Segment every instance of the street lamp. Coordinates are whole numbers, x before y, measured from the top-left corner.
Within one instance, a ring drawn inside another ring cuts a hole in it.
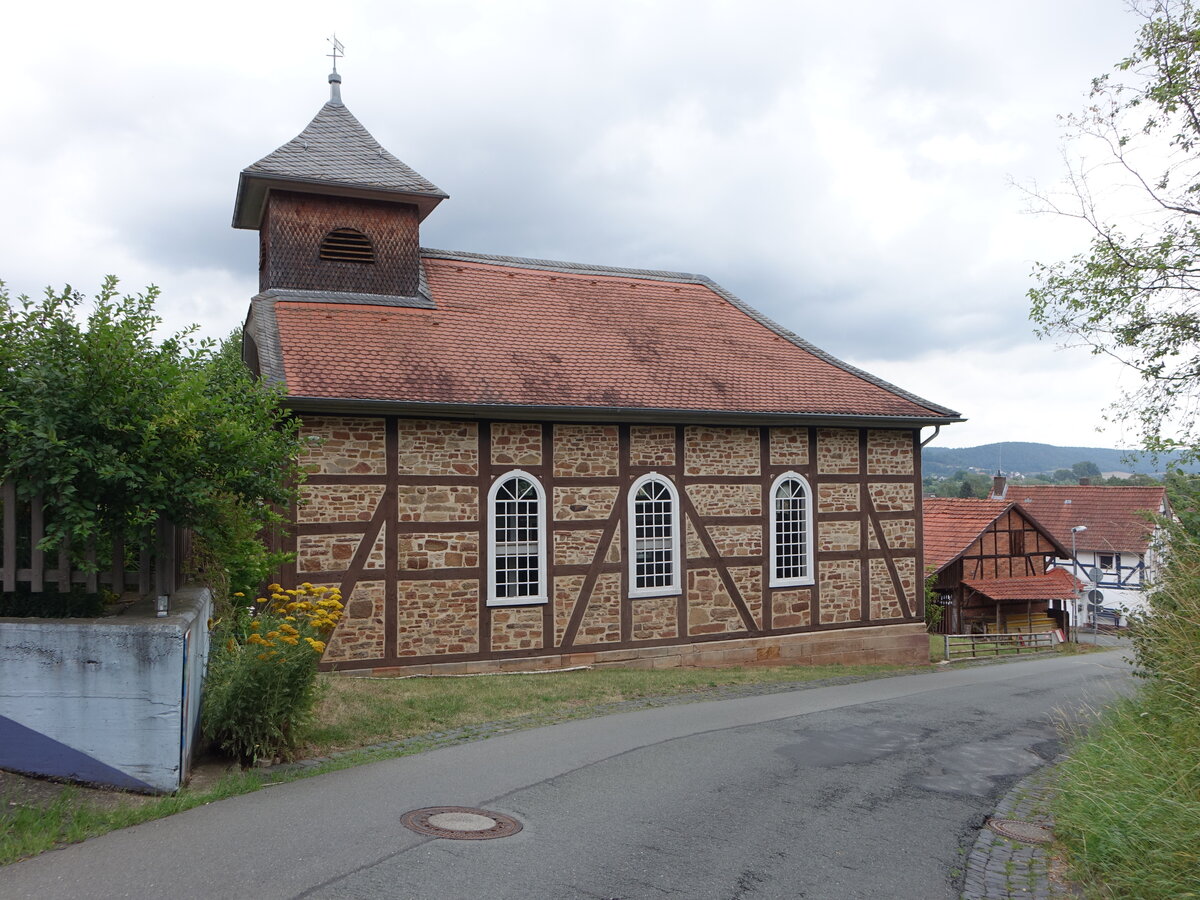
[[[1080,595],[1078,573],[1078,563],[1076,547],[1076,535],[1087,530],[1087,525],[1078,525],[1071,528],[1072,542],[1073,581],[1074,581],[1073,587],[1075,599],[1072,621],[1075,625],[1076,639],[1078,635],[1078,628],[1075,622],[1080,610]]]

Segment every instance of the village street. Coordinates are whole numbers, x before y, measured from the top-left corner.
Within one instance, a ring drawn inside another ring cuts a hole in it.
[[[926,900],[955,897],[965,853],[1006,787],[1059,752],[1055,719],[1101,705],[1131,687],[1130,669],[1120,650],[967,668],[723,701],[687,704],[561,724],[351,769],[271,788],[106,836],[0,870],[0,898],[214,897],[431,898],[880,898]],[[515,817],[525,828],[507,839],[453,841],[420,836],[400,825],[402,813],[429,806],[479,807]]]

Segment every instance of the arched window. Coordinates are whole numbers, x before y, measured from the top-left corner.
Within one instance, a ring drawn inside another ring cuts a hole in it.
[[[368,237],[360,231],[350,228],[337,228],[326,234],[319,247],[319,257],[323,260],[372,264],[376,261],[373,246]]]
[[[628,525],[630,552],[630,596],[653,596],[680,593],[680,529],[678,496],[674,484],[653,472],[637,479],[630,487]]]
[[[545,509],[546,503],[544,489],[535,477],[521,471],[513,471],[495,481],[489,493],[488,502],[489,589],[488,605],[521,605],[547,602]]]
[[[813,584],[812,538],[812,514],[811,491],[808,482],[797,473],[789,472],[778,477],[771,487],[770,524],[771,543],[770,562],[770,587]]]

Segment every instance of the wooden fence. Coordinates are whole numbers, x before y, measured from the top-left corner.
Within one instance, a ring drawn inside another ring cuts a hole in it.
[[[104,587],[119,595],[134,589],[141,596],[172,595],[181,581],[182,565],[190,552],[190,532],[162,519],[147,532],[137,551],[135,568],[127,568],[127,547],[120,536],[98,547],[94,538],[88,542],[80,556],[85,564],[78,568],[72,566],[72,546],[65,542],[50,561],[37,546],[45,536],[47,510],[40,494],[27,504],[18,502],[14,484],[6,481],[0,487],[0,551],[0,591],[13,592],[22,584],[35,594],[48,589],[68,592],[73,584],[82,584],[89,593]]]
[[[947,661],[968,658],[976,659],[1027,652],[1038,652],[1053,649],[1059,639],[1054,631],[1002,634],[976,634],[942,635],[944,642],[944,654]]]

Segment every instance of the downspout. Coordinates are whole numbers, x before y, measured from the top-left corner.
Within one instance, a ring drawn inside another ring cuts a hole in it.
[[[942,426],[939,424],[933,426],[934,430],[932,434],[920,444],[920,448],[923,448],[936,438],[939,434]]]

